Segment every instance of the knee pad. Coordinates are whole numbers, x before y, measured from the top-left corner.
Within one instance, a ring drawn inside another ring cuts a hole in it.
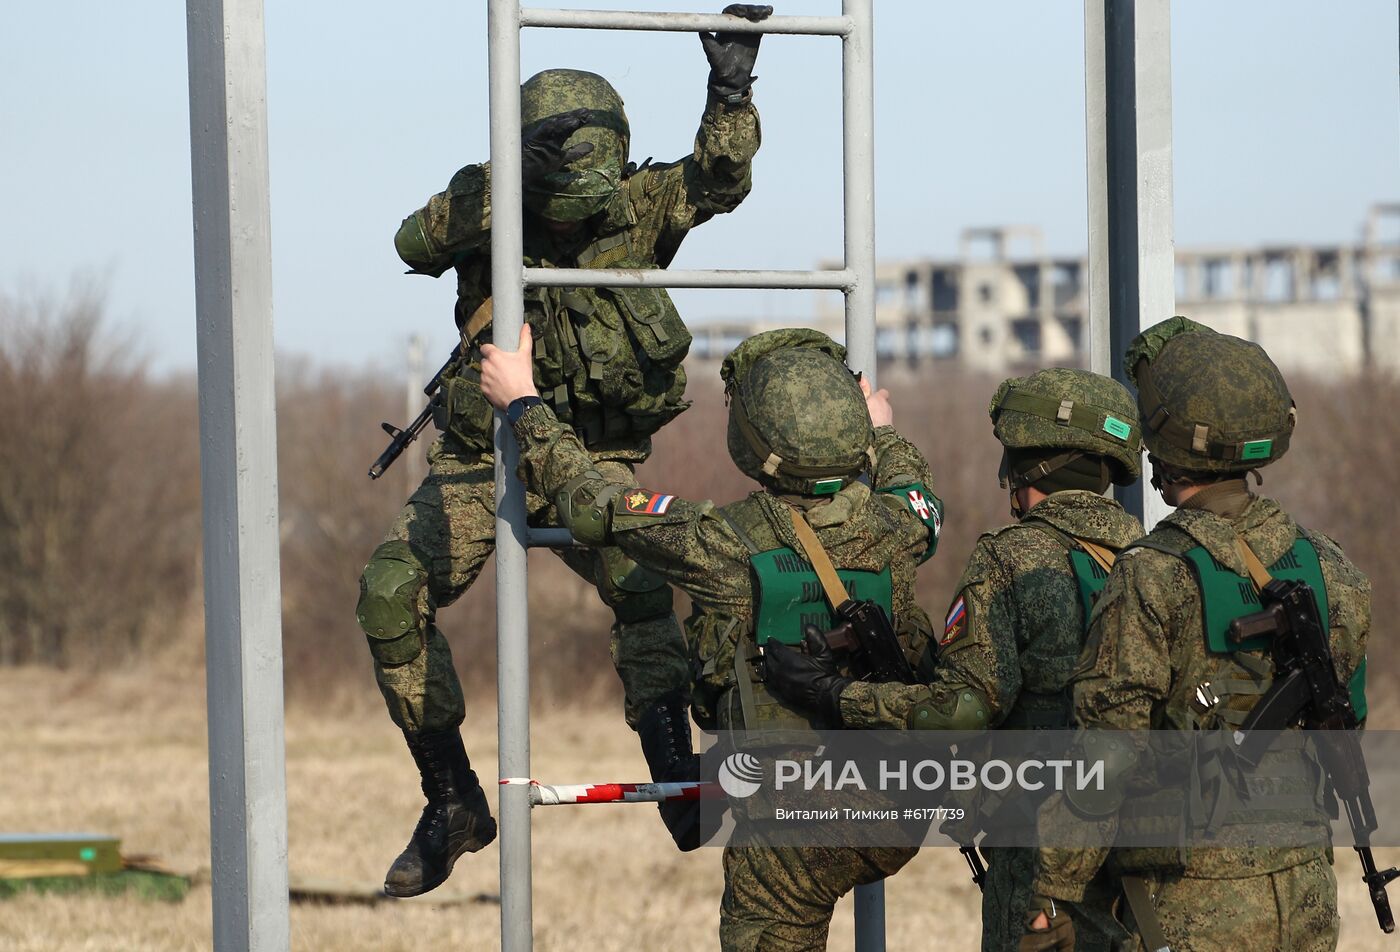
[[[617,548],[600,549],[599,589],[606,604],[613,608],[616,620],[620,624],[634,623],[671,614],[674,593],[659,575],[639,565]]]
[[[393,540],[382,544],[375,550],[360,579],[360,596],[357,606],[357,619],[368,637],[371,655],[382,664],[399,665],[411,661],[422,653],[425,644],[426,620],[426,588],[428,573],[423,560],[406,541]]]

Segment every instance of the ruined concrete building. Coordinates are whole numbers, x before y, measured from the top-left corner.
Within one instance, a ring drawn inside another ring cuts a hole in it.
[[[1371,208],[1358,245],[1271,245],[1258,247],[1180,248],[1176,255],[1176,311],[1224,332],[1260,342],[1284,370],[1318,375],[1351,374],[1369,368],[1400,374],[1400,204],[1381,204]],[[1042,254],[1040,230],[1031,227],[966,228],[956,260],[920,259],[882,262],[877,269],[878,350],[886,360],[916,368],[928,361],[957,360],[970,368],[999,374],[1044,365],[1083,365],[1087,335],[1086,260]],[[728,323],[697,326],[694,353],[698,359],[716,359],[758,326]],[[839,336],[843,320],[838,302],[817,312],[815,325]]]

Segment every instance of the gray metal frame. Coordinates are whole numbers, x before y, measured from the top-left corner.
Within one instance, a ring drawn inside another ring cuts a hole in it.
[[[772,17],[758,24],[720,15],[594,11],[521,10],[518,0],[491,0],[488,9],[492,183],[493,192],[492,257],[495,339],[505,350],[515,347],[523,317],[523,290],[532,286],[612,287],[813,288],[842,290],[845,294],[848,363],[875,379],[872,0],[844,0],[841,17]],[[843,141],[846,267],[840,271],[719,271],[538,269],[522,267],[519,89],[519,30],[527,26],[668,31],[729,30],[746,32],[833,35],[843,37]],[[503,951],[516,952],[532,948],[529,783],[527,547],[547,538],[526,528],[523,489],[514,475],[518,457],[513,438],[499,413],[496,430],[498,672],[500,772],[500,838]],[[879,885],[857,889],[857,949],[867,952],[883,948],[883,893]]]
[[[529,285],[790,288],[831,288],[845,292],[848,363],[875,378],[872,0],[846,0],[838,17],[773,17],[757,25],[717,15],[520,9],[519,0],[490,0],[488,11],[492,188],[515,199],[493,202],[493,288],[499,345],[513,347],[523,318],[523,291]],[[524,26],[673,31],[717,30],[842,36],[843,43],[845,268],[839,271],[542,271],[522,268],[519,130],[519,30]],[[285,791],[282,700],[264,36],[261,0],[187,0],[203,498],[214,928],[217,951],[288,949]],[[1121,377],[1120,354],[1137,329],[1170,315],[1173,305],[1169,0],[1085,0],[1091,365]],[[496,427],[497,516],[502,948],[514,952],[531,948],[531,898],[526,547],[567,543],[567,531],[526,529],[523,486],[513,477],[518,450],[498,417]],[[883,886],[856,890],[857,949],[884,949]],[[1139,485],[1127,501],[1151,522],[1162,509]]]

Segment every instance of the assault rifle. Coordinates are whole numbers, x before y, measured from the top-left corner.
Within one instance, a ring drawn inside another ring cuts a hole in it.
[[[959,850],[968,864],[971,872],[973,882],[981,892],[985,892],[986,868],[976,845],[959,845]]]
[[[835,627],[821,634],[835,653],[846,654],[846,661],[856,679],[878,682],[919,683],[886,613],[875,601],[848,599],[835,608],[837,623]]]
[[[1333,731],[1328,743],[1319,745],[1319,757],[1346,812],[1363,869],[1363,875],[1381,930],[1392,934],[1395,926],[1385,887],[1400,874],[1395,868],[1378,870],[1368,841],[1379,826],[1369,791],[1370,782],[1357,729],[1360,723],[1346,690],[1338,680],[1330,650],[1327,627],[1320,618],[1312,587],[1303,582],[1274,578],[1260,592],[1262,611],[1233,620],[1227,635],[1235,645],[1260,636],[1270,636],[1276,676],[1271,687],[1249,713],[1235,738],[1239,755],[1252,765],[1258,763],[1274,732],[1300,725],[1305,729]]]
[[[462,357],[462,346],[459,342],[446,361],[424,388],[423,392],[429,397],[428,403],[416,418],[401,430],[388,422],[381,423],[382,429],[392,437],[390,443],[374,462],[367,473],[371,479],[378,479],[396,461],[403,452],[420,434],[432,418],[434,410],[438,404],[443,373]]]

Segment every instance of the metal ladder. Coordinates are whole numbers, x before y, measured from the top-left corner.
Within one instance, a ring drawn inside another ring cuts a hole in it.
[[[844,0],[840,17],[775,17],[756,23],[722,15],[522,9],[518,0],[489,0],[488,16],[490,131],[493,194],[491,244],[495,339],[506,350],[516,347],[523,317],[523,297],[526,287],[668,287],[828,289],[844,291],[848,364],[875,379],[872,0]],[[520,148],[520,29],[527,27],[693,32],[714,31],[826,35],[842,37],[844,230],[845,268],[835,271],[544,269],[523,267]],[[503,952],[524,952],[532,947],[528,636],[526,548],[560,543],[558,530],[547,535],[527,529],[524,488],[515,476],[519,453],[508,427],[497,413],[495,438],[498,692],[501,933]],[[884,948],[883,883],[856,888],[856,945],[859,952],[877,952]]]

